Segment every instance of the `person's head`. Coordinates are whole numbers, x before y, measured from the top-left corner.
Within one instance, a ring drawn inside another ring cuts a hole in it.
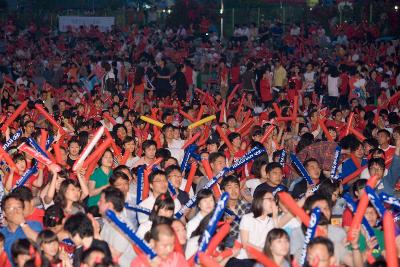
[[[173,230],[172,227],[167,224],[159,224],[154,227],[152,227],[150,234],[150,245],[161,260],[166,260],[173,251],[174,247],[175,239],[175,235]]]
[[[275,187],[281,184],[282,182],[283,174],[283,170],[281,165],[277,162],[272,162],[268,164],[267,164],[265,168],[266,173],[267,177],[267,181],[271,186]]]
[[[56,233],[57,233],[61,231],[63,226],[64,214],[63,209],[58,205],[53,205],[49,207],[45,210],[45,211],[43,219],[43,225],[44,227],[49,229]]]
[[[12,260],[15,266],[20,267],[24,267],[26,262],[32,259],[33,255],[31,255],[31,251],[33,247],[29,240],[27,239],[18,239],[12,244],[11,248],[11,252]]]
[[[333,266],[335,263],[334,250],[334,246],[333,242],[329,239],[324,237],[315,237],[315,238],[311,240],[307,247],[307,256],[306,261],[307,259],[308,266],[327,267]],[[318,263],[317,265],[315,264]]]
[[[24,216],[23,212],[24,210],[24,201],[20,198],[19,197],[12,194],[9,194],[3,198],[1,204],[1,208],[4,213],[4,216],[7,222],[7,224],[19,225],[21,223]]]
[[[168,166],[165,170],[165,173],[167,177],[167,178],[176,189],[180,188],[180,187],[182,183],[182,174],[179,166],[177,165],[170,165],[172,166]]]
[[[145,140],[142,144],[142,149],[144,157],[150,160],[154,159],[156,154],[157,146],[156,142],[153,140]]]
[[[25,171],[27,166],[26,161],[24,154],[18,153],[12,157],[12,158],[17,168],[17,170],[16,171],[21,173]]]
[[[218,152],[219,143],[218,140],[214,139],[210,139],[210,137],[207,141],[207,151],[210,153]]]
[[[71,179],[66,179],[61,183],[59,191],[56,197],[54,202],[59,205],[64,209],[71,203],[78,203],[80,199],[81,193],[81,189],[80,184],[77,180]]]
[[[309,213],[311,213],[314,208],[318,207],[321,211],[321,212],[329,221],[331,218],[331,203],[327,197],[323,195],[318,194],[314,194],[314,195],[309,196],[306,200],[304,204],[304,210]]]
[[[94,233],[94,231],[92,223],[90,219],[88,218],[86,214],[80,212],[78,213],[70,216],[66,221],[64,225],[64,229],[69,235],[72,241],[73,241],[76,246],[78,246],[82,245],[83,239],[93,237]]]
[[[268,215],[272,213],[273,209],[276,205],[275,200],[273,196],[270,192],[263,190],[259,190],[254,193],[253,199],[251,207],[251,210],[254,215],[254,218],[257,218],[263,215]]]
[[[239,148],[240,148],[241,144],[241,138],[240,134],[235,132],[230,132],[228,136],[228,140],[231,142],[234,147]]]
[[[368,222],[370,226],[375,227],[377,226],[377,224],[379,217],[378,213],[372,204],[373,203],[369,203],[366,210],[364,214],[364,216]]]
[[[120,170],[121,171],[114,171],[110,177],[109,180],[110,185],[120,190],[124,195],[125,196],[128,194],[129,190],[129,179],[128,175],[124,172]]]
[[[162,127],[162,131],[165,137],[165,138],[169,139],[173,139],[173,135],[174,127],[172,124],[168,123],[167,123]]]
[[[374,138],[369,138],[363,141],[364,147],[364,156],[368,156],[370,154],[371,150],[379,147],[379,145],[378,141]]]
[[[223,178],[221,182],[220,187],[223,191],[229,193],[229,198],[230,200],[234,200],[236,201],[240,199],[240,182],[238,177],[234,175],[228,175]]]
[[[197,195],[197,206],[202,214],[204,216],[211,213],[213,210],[215,206],[215,198],[213,193],[211,189],[203,189],[199,191]]]
[[[385,169],[385,162],[383,158],[371,158],[368,163],[368,169],[369,171],[371,176],[375,176],[376,175],[378,179],[381,179],[383,177]]]
[[[150,173],[149,178],[150,189],[152,190],[154,196],[156,197],[161,194],[166,193],[168,189],[168,181],[166,177],[165,172],[161,170],[155,170]]]
[[[385,129],[380,129],[379,131],[378,129],[377,136],[378,142],[380,146],[385,146],[389,144],[390,138],[391,136],[389,131]]]
[[[106,149],[99,161],[98,160],[98,165],[102,167],[108,168],[112,168],[114,160],[113,154],[111,150],[110,149]]]
[[[265,255],[267,255],[269,258],[274,259],[274,256],[282,256],[286,258],[288,260],[289,258],[290,240],[289,236],[286,231],[280,228],[275,228],[268,232],[265,243],[263,251]]]
[[[342,187],[340,181],[336,180],[327,179],[322,182],[321,182],[319,187],[317,191],[318,194],[326,196],[330,196],[331,205],[333,206],[336,202],[337,200],[340,196],[342,189]]]
[[[32,212],[35,206],[34,199],[31,189],[27,188],[29,187],[22,186],[13,190],[11,194],[15,195],[17,197],[23,200],[24,204],[24,215],[25,217],[29,216]]]
[[[105,216],[106,211],[109,209],[117,213],[123,212],[122,211],[124,207],[124,201],[125,197],[123,192],[116,188],[111,186],[109,186],[102,191],[99,202],[98,201],[99,210],[100,214],[104,216]]]
[[[183,246],[184,245],[187,243],[187,233],[186,228],[182,221],[177,219],[175,219],[172,223],[171,227],[172,227],[174,231],[177,238],[178,238],[179,244]]]
[[[229,117],[228,115],[227,121],[228,127],[231,128],[236,128],[236,126],[237,122],[235,117],[231,115]]]
[[[132,153],[133,152],[135,152],[136,146],[136,142],[134,138],[130,136],[126,136],[123,141],[123,146],[124,150],[126,150]]]
[[[163,193],[158,196],[155,201],[153,208],[149,217],[149,220],[153,221],[158,217],[163,217],[172,218],[174,214],[175,205],[174,201],[170,195],[166,193]]]
[[[220,152],[216,152],[214,153],[210,153],[208,158],[212,169],[214,174],[218,173],[223,170],[226,166],[226,158],[224,154]]]
[[[35,130],[35,123],[31,120],[29,120],[24,123],[24,132],[26,136],[31,136],[31,135]]]
[[[78,156],[80,151],[80,147],[78,139],[74,138],[72,138],[68,143],[68,151],[71,156]]]
[[[108,267],[113,266],[112,263],[112,259],[109,257],[107,257],[107,254],[104,248],[99,246],[92,246],[83,252],[82,257],[82,263],[81,261],[82,267],[93,267],[106,266]]]
[[[319,163],[316,159],[312,158],[310,158],[305,161],[304,162],[303,164],[308,173],[313,180],[317,180],[320,178],[321,174],[321,168]]]
[[[367,182],[367,179],[359,179],[353,183],[352,186],[352,192],[354,196],[354,197],[359,199],[363,193]]]
[[[57,236],[53,231],[47,229],[42,231],[38,234],[37,240],[37,244],[45,257],[50,260],[54,259],[57,255],[59,250],[59,244]]]
[[[353,140],[355,141],[350,144],[350,152],[354,154],[355,156],[356,157],[360,159],[364,157],[364,148],[363,144],[359,141],[357,140]]]

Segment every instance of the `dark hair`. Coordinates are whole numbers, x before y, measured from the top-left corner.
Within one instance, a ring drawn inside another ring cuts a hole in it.
[[[151,146],[153,146],[157,147],[157,145],[155,141],[153,140],[145,140],[142,144],[142,148],[143,152],[143,154],[145,150]]]
[[[382,129],[378,130],[377,134],[381,133],[385,133],[383,134],[387,135],[387,137],[390,137],[391,135],[389,131],[385,129]]]
[[[156,176],[159,175],[165,176],[166,178],[166,175],[164,171],[160,170],[155,170],[151,172],[148,178],[149,179],[149,183],[151,184]]]
[[[57,241],[58,243],[58,238],[56,234],[52,231],[47,229],[43,230],[38,234],[38,235],[36,243],[40,246],[44,243],[50,243],[54,241]]]
[[[368,169],[370,169],[373,165],[377,165],[383,169],[385,169],[385,160],[381,158],[371,158],[368,163]]]
[[[268,257],[272,259],[273,257],[271,249],[271,246],[273,241],[281,238],[286,238],[290,243],[290,238],[287,232],[284,230],[280,228],[274,228],[268,232],[263,250],[264,254],[268,256]],[[289,255],[286,255],[285,258],[289,263],[290,259],[289,261]]]
[[[99,252],[103,254],[104,256],[101,260],[101,261],[97,263],[93,266],[100,267],[108,267],[112,266],[112,259],[109,257],[107,252],[103,246],[92,246],[86,250],[82,253],[81,260],[82,258],[82,263],[88,263],[90,256],[93,252]]]
[[[43,225],[48,228],[50,227],[54,227],[60,225],[62,225],[62,222],[65,216],[64,215],[63,209],[58,205],[53,205],[49,207],[45,210],[45,211],[43,219]]]
[[[235,132],[231,132],[231,134],[230,132],[228,136],[227,136],[229,141],[231,142],[235,139],[239,137],[240,139],[241,137],[241,135],[240,134]]]
[[[260,217],[263,213],[264,208],[263,207],[264,196],[268,193],[273,194],[266,190],[260,190],[254,192],[253,200],[251,204],[251,211],[254,215],[254,218],[256,218]]]
[[[154,221],[156,217],[160,217],[158,215],[158,212],[162,209],[166,209],[172,211],[174,211],[175,207],[175,205],[174,201],[170,195],[165,193],[166,194],[160,194],[156,199],[151,212],[149,216],[149,220],[152,221]]]
[[[107,152],[111,153],[111,154],[114,159],[114,154],[108,147],[102,154],[100,158],[97,163],[99,165],[97,166],[102,166],[102,160],[105,155]]]
[[[81,188],[80,185],[79,181],[72,179],[66,179],[61,183],[59,191],[56,196],[54,200],[54,203],[60,205],[61,208],[66,208],[67,202],[66,197],[65,199],[65,194],[69,185],[73,185],[74,187]],[[75,205],[78,203],[74,203]]]
[[[255,177],[260,178],[261,178],[261,167],[268,164],[268,160],[265,160],[263,156],[262,159],[258,158],[255,159],[253,163],[250,171]]]
[[[165,173],[167,177],[169,176],[171,172],[176,171],[178,171],[180,173],[181,171],[180,167],[177,165],[172,165],[168,166],[165,170]]]
[[[12,259],[14,263],[15,266],[17,266],[16,264],[16,260],[19,255],[31,255],[30,251],[31,245],[30,241],[27,239],[18,239],[12,244],[11,249],[11,251]]]
[[[29,201],[33,200],[34,196],[33,198],[32,190],[25,186],[21,186],[13,190],[11,194],[12,194],[18,197],[24,201]]]
[[[359,140],[355,140],[351,143],[350,144],[350,151],[352,152],[356,151],[359,147],[363,145]]]
[[[91,222],[87,215],[81,212],[75,214],[70,216],[66,221],[64,225],[64,230],[70,233],[72,237],[78,234],[80,238],[88,237],[92,237],[94,234],[94,230]]]
[[[281,164],[277,162],[272,162],[268,164],[267,165],[265,169],[267,173],[271,172],[273,169],[278,168],[282,170],[283,169]]]
[[[311,240],[307,247],[307,251],[313,247],[313,246],[318,245],[322,245],[326,247],[328,251],[330,257],[332,257],[334,254],[334,245],[332,241],[328,238],[320,236],[318,237],[316,237]]]
[[[226,156],[221,152],[212,152],[214,153],[210,153],[208,159],[210,163],[214,163],[219,157],[221,157],[225,159],[226,159]]]
[[[207,228],[209,221],[211,218],[213,214],[213,212],[211,212],[211,213],[205,216],[200,222],[198,226],[192,233],[190,237],[201,236]],[[199,241],[200,243],[200,238]]]
[[[197,193],[196,198],[197,196],[196,201],[197,207],[201,201],[202,200],[211,196],[212,196],[215,202],[215,197],[212,190],[210,189],[202,189]]]
[[[105,201],[108,202],[112,203],[116,212],[120,212],[123,210],[124,206],[124,194],[118,189],[114,187],[110,186],[101,191],[103,195],[104,193]]]
[[[220,188],[225,191],[225,187],[230,183],[233,183],[239,186],[240,186],[240,182],[238,177],[234,175],[230,175],[223,177],[223,178],[220,184]]]
[[[327,202],[330,209],[331,209],[331,202],[326,196],[319,194],[314,194],[306,198],[303,208],[307,211],[311,211],[314,204],[319,201],[325,201]]]
[[[115,183],[118,179],[122,179],[128,181],[129,183],[129,179],[128,175],[120,170],[118,171],[114,171],[110,177],[109,179],[109,183],[112,185],[116,184]]]
[[[27,162],[26,161],[24,154],[20,153],[16,153],[12,158],[13,161],[15,162],[19,161],[23,161]]]
[[[340,188],[340,181],[336,180],[326,179],[320,183],[320,185],[316,193],[325,196],[329,196],[330,198],[330,206],[333,206],[334,203],[333,203],[331,198],[333,194],[336,190]]]
[[[1,208],[4,212],[5,208],[6,202],[11,199],[15,199],[21,202],[23,209],[24,207],[24,203],[23,198],[22,200],[19,196],[11,194],[10,194],[3,197],[3,198],[1,202]]]
[[[304,133],[301,137],[300,142],[299,140],[298,144],[296,148],[296,152],[298,153],[301,152],[304,148],[310,145],[314,142],[314,136],[310,133]]]

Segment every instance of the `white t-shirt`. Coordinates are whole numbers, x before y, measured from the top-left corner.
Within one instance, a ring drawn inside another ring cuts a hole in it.
[[[115,228],[115,225],[111,223],[107,220],[104,220],[104,224],[100,233],[101,239],[108,243],[109,246],[121,253],[122,253],[118,260],[119,265],[124,266],[130,266],[131,262],[137,256],[133,249],[131,243],[125,235]]]
[[[240,222],[239,229],[241,231],[243,230],[248,232],[248,243],[254,246],[259,247],[264,247],[266,238],[269,231],[275,227],[275,223],[271,217],[267,216],[263,219],[261,217],[255,218],[253,213],[248,213],[243,216]],[[239,254],[237,258],[242,259],[249,258],[246,251],[242,249]]]
[[[246,181],[246,187],[249,188],[252,196],[254,195],[254,192],[258,185],[262,184],[261,183],[259,178],[252,178],[254,179],[250,179]]]
[[[151,230],[152,224],[153,222],[149,220],[145,221],[144,223],[140,224],[138,230],[137,229],[136,234],[139,238],[144,239],[145,234],[149,231]]]
[[[185,258],[188,259],[192,257],[197,251],[199,247],[199,242],[200,236],[196,236],[192,238],[190,238],[187,242],[185,252]]]
[[[187,239],[190,239],[192,234],[197,228],[199,225],[201,221],[204,217],[199,211],[187,224],[186,226],[187,234]]]
[[[339,95],[339,77],[333,77],[330,75],[328,75],[328,95],[334,97],[338,97]]]

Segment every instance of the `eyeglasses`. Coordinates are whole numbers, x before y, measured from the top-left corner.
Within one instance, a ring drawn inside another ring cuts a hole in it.
[[[6,207],[3,209],[7,212],[9,212],[22,211],[23,209],[23,207],[21,206],[16,206],[14,207]]]

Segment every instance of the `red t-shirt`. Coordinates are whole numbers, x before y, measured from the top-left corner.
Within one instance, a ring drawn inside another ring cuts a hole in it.
[[[353,217],[353,213],[351,212],[349,208],[346,208],[343,213],[342,220],[342,227],[350,227],[352,222]]]
[[[43,225],[44,210],[36,208],[35,208],[33,213],[25,218],[28,221],[35,221],[41,223]]]

